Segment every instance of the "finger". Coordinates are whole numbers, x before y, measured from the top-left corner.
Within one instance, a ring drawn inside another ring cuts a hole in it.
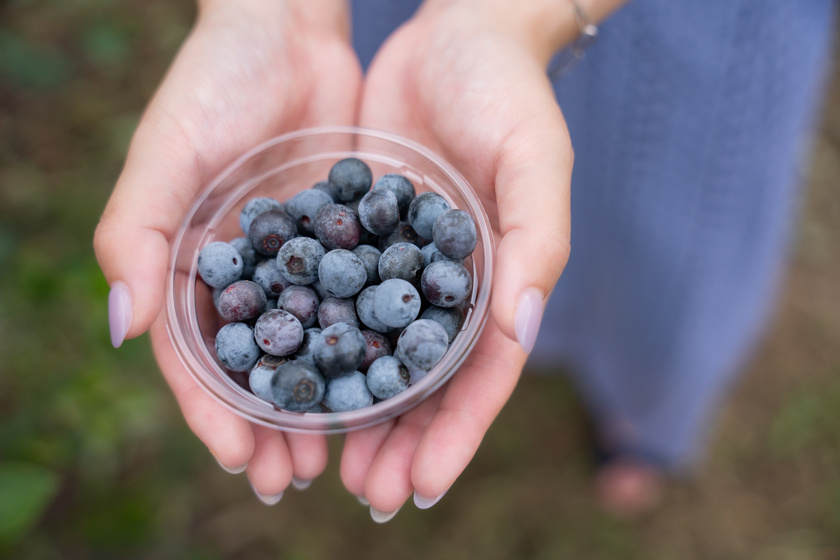
[[[507,339],[493,324],[488,324],[482,337],[467,363],[451,379],[436,414],[427,427],[417,447],[411,467],[411,484],[415,490],[415,503],[420,507],[430,507],[448,490],[472,459],[489,427],[513,391],[526,356],[516,343]]]
[[[528,112],[517,119],[520,124],[511,129],[496,153],[495,189],[498,206],[501,239],[498,245],[495,268],[492,310],[496,324],[510,338],[519,342],[527,353],[533,348],[541,320],[545,300],[559,278],[567,262],[570,249],[570,187],[573,158],[573,152],[565,122],[549,88],[544,84],[525,106]]]
[[[370,467],[365,483],[365,495],[370,503],[375,520],[377,512],[387,515],[397,511],[414,491],[411,478],[412,466],[416,450],[428,425],[434,416],[440,401],[440,394],[436,394],[400,417],[377,453]]]
[[[227,409],[213,399],[203,388],[199,386],[184,368],[169,340],[164,322],[161,318],[152,326],[150,334],[154,351],[161,370],[176,398],[189,427],[225,469],[234,472],[241,472],[248,464],[254,452],[255,446],[254,432],[250,423]]]
[[[328,451],[326,437],[322,435],[301,434],[291,432],[284,435],[291,455],[294,475],[292,483],[299,490],[305,489],[317,477],[323,472],[326,467],[328,459]]]
[[[292,459],[283,433],[265,426],[253,425],[253,429],[255,441],[255,450],[247,468],[247,474],[252,487],[258,498],[267,505],[273,505],[279,502],[292,479]]]
[[[394,419],[387,422],[368,428],[348,433],[345,438],[340,465],[340,475],[343,483],[349,492],[360,498],[366,499],[365,492],[365,483],[368,473],[377,453],[395,424]]]

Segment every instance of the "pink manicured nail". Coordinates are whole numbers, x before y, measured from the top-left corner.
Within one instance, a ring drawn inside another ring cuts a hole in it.
[[[253,490],[258,499],[265,505],[272,506],[280,502],[284,494],[285,493],[281,491],[280,493],[270,495],[268,494],[263,494],[256,490],[252,483],[251,485]]]
[[[311,485],[313,481],[310,479],[300,479],[293,476],[291,484],[296,490],[302,491],[307,489]]]
[[[392,512],[382,512],[378,510],[372,506],[370,506],[370,514],[372,519],[377,523],[385,523],[391,520],[398,512],[400,508]]]
[[[132,301],[130,292],[127,285],[120,281],[112,283],[108,301],[110,333],[112,344],[115,348],[119,348],[123,342],[131,324],[132,320]]]
[[[221,468],[227,472],[231,474],[239,474],[245,471],[248,465],[247,463],[239,467],[230,468],[224,465],[219,459],[214,457]]]
[[[544,295],[536,288],[532,287],[524,290],[519,300],[515,313],[514,327],[517,339],[524,350],[529,354],[534,347],[541,322],[543,313],[543,303]]]
[[[420,509],[429,509],[441,500],[444,495],[449,491],[447,489],[436,497],[431,499],[423,497],[415,491],[414,494],[414,502],[416,507]]]

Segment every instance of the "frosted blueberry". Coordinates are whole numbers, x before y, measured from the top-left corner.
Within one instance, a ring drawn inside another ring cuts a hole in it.
[[[363,263],[353,252],[343,249],[335,249],[325,254],[319,265],[319,279],[324,289],[334,297],[346,298],[356,295],[364,286],[367,280],[367,273]]]
[[[408,369],[396,358],[392,356],[385,356],[379,358],[370,365],[366,375],[366,381],[368,388],[373,395],[380,399],[388,399],[398,394],[408,388],[410,376]]]
[[[426,319],[418,319],[406,327],[402,332],[399,337],[394,355],[410,369],[428,371],[437,364],[444,355],[448,347],[448,336],[446,331],[440,323]]]
[[[249,232],[251,223],[256,216],[265,212],[272,210],[282,210],[282,204],[278,201],[272,198],[266,197],[257,197],[249,200],[245,205],[240,213],[239,219],[239,223],[243,233],[247,236]]]
[[[299,320],[291,314],[281,309],[276,309],[265,313],[257,320],[254,329],[254,337],[257,343],[265,352],[277,356],[286,356],[294,353],[302,343],[303,337],[303,328]]]
[[[223,288],[241,278],[243,267],[243,258],[237,249],[228,243],[217,241],[207,245],[200,251],[197,263],[198,273],[207,284],[215,288]]]
[[[282,409],[294,412],[305,412],[320,403],[325,393],[326,384],[324,378],[312,363],[304,360],[293,360],[278,366],[271,380],[271,393],[273,402]]]
[[[278,268],[283,276],[292,284],[303,285],[311,284],[318,279],[318,267],[326,252],[324,248],[317,240],[306,237],[299,237],[287,241],[279,250],[276,257]]]
[[[372,182],[372,173],[367,164],[356,158],[346,158],[333,165],[328,174],[328,180],[334,199],[344,201],[350,201],[359,198],[370,190]]]
[[[377,319],[388,326],[395,328],[405,327],[415,320],[419,313],[421,305],[421,298],[416,289],[407,281],[400,279],[389,279],[380,284],[374,293],[373,302],[373,308]]]
[[[373,396],[367,387],[365,375],[357,370],[348,374],[329,380],[324,397],[323,404],[333,412],[342,412],[367,407],[373,405]]]
[[[246,372],[252,368],[260,356],[260,350],[254,340],[254,330],[245,323],[238,322],[228,324],[221,328],[216,336],[215,345],[216,353],[220,361],[227,369],[237,372]]]
[[[431,239],[432,235],[433,225],[438,216],[451,208],[448,202],[440,195],[434,192],[425,192],[415,197],[412,201],[409,207],[408,214],[408,220],[418,235],[427,239]]]

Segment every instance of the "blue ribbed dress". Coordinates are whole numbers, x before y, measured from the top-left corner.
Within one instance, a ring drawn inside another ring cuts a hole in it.
[[[611,452],[639,455],[674,471],[698,460],[712,416],[766,326],[783,273],[792,226],[797,215],[803,160],[817,111],[831,48],[834,0],[633,0],[600,26],[599,38],[578,67],[555,83],[558,100],[568,123],[576,157],[572,185],[572,257],[549,302],[531,363],[541,369],[565,367],[580,390],[598,426],[603,445]],[[416,9],[417,1],[358,0],[353,3],[355,44],[365,66],[384,38]]]

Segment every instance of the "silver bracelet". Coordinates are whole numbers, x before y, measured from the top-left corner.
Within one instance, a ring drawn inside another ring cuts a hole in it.
[[[596,25],[592,24],[579,4],[577,0],[569,0],[573,6],[575,13],[575,17],[579,32],[579,35],[574,42],[557,53],[553,58],[547,71],[550,78],[553,80],[557,79],[565,75],[577,65],[584,57],[585,51],[597,40],[598,29]]]

